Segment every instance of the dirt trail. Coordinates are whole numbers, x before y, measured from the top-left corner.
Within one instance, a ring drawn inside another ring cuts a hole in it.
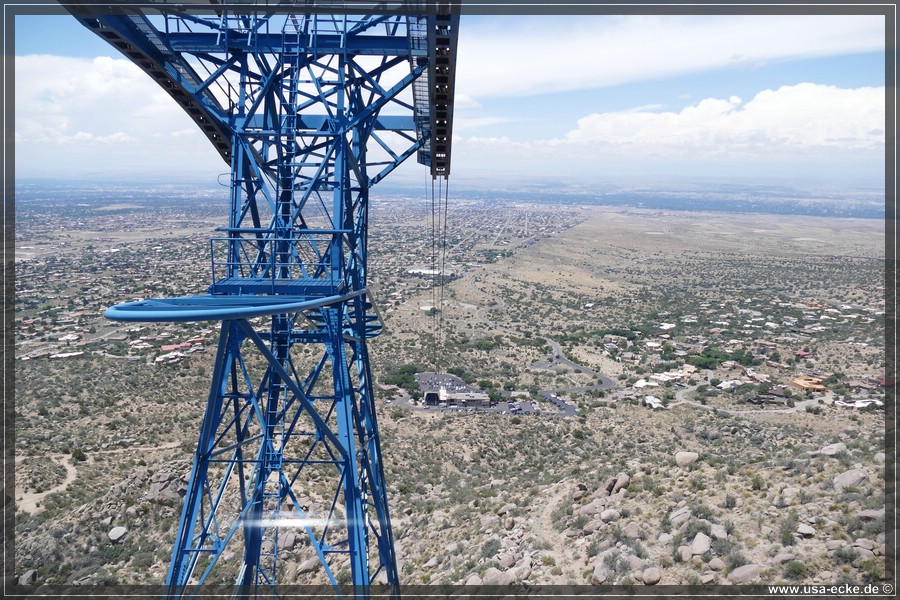
[[[47,496],[54,493],[65,490],[77,477],[77,470],[71,461],[71,456],[64,454],[57,454],[53,455],[46,455],[43,457],[63,466],[66,470],[66,475],[63,481],[59,484],[49,489],[42,492],[28,492],[18,487],[16,489],[16,508],[30,514],[35,514],[43,510],[38,504]],[[16,457],[17,464],[21,460],[28,457]]]
[[[70,454],[41,455],[39,458],[48,459],[63,466],[66,470],[66,476],[60,484],[42,492],[29,492],[17,486],[16,491],[16,509],[33,515],[42,511],[43,507],[38,506],[47,495],[63,491],[76,479],[79,472]],[[145,447],[131,447],[102,450],[90,453],[91,455],[100,454],[113,454],[131,451],[154,451],[174,448],[180,446],[179,442],[170,442],[159,446]],[[28,458],[38,458],[27,456],[16,456],[16,464]],[[92,462],[88,456],[88,463]]]

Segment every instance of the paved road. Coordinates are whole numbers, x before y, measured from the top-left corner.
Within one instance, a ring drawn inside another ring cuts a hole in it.
[[[562,348],[556,340],[548,337],[540,336],[551,348],[548,354],[547,368],[552,368],[556,366],[564,366],[599,379],[599,384],[584,386],[578,386],[539,391],[541,396],[558,407],[565,415],[572,415],[578,412],[577,408],[567,404],[555,395],[562,393],[575,393],[609,389],[615,386],[615,382],[603,374],[570,360],[563,355]],[[475,285],[474,274],[471,272],[464,277],[467,283],[472,290],[484,296],[492,298],[492,305],[477,308],[476,313],[477,320],[487,327],[511,335],[519,335],[518,332],[502,327],[487,317],[487,313],[492,310],[502,310],[506,308],[505,302],[500,297],[492,296]]]

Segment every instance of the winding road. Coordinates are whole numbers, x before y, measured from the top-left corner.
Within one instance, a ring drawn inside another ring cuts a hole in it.
[[[541,396],[558,407],[564,413],[568,415],[576,414],[579,410],[558,398],[557,394],[568,393],[586,392],[609,389],[615,386],[615,382],[603,374],[570,360],[564,356],[560,344],[554,339],[544,336],[538,336],[538,339],[542,339],[552,348],[548,354],[548,363],[542,368],[551,369],[558,366],[567,367],[598,379],[600,383],[588,386],[578,386],[539,391]],[[476,317],[480,323],[491,329],[510,335],[518,335],[518,332],[503,327],[488,318],[488,313],[493,310],[506,310],[505,302],[500,298],[487,293],[475,285],[474,274],[471,272],[463,276],[471,290],[487,297],[491,297],[493,301],[492,305],[479,307],[476,311]]]

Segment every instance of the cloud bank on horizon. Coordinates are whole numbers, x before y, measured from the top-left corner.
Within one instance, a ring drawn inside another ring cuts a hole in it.
[[[453,163],[454,174],[516,173],[540,174],[676,172],[696,175],[708,172],[784,175],[853,174],[877,186],[883,183],[885,131],[885,91],[883,74],[864,83],[843,79],[839,69],[804,72],[805,60],[877,55],[884,53],[884,19],[878,16],[678,17],[669,16],[499,17],[463,18],[460,33]],[[16,175],[27,177],[109,172],[218,173],[228,169],[190,119],[150,78],[111,48],[108,58],[29,54],[16,57]],[[631,107],[612,107],[606,99],[645,83],[653,84]],[[766,83],[771,65],[781,66],[783,78]],[[793,67],[788,83],[784,83],[784,65]],[[738,83],[752,74],[754,88]]]

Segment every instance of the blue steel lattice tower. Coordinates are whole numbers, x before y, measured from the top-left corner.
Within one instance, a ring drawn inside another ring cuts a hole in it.
[[[153,2],[121,8],[80,3],[67,5],[69,12],[152,76],[193,118],[231,168],[229,222],[210,243],[212,281],[207,294],[127,303],[110,308],[105,316],[122,321],[221,321],[213,374],[166,582],[168,596],[179,596],[205,584],[234,584],[250,595],[285,583],[284,548],[318,557],[321,581],[364,589],[375,582],[397,585],[398,580],[366,340],[381,333],[382,325],[366,280],[369,189],[413,154],[439,178],[449,174],[453,95],[458,14],[444,3],[285,2],[268,5],[229,5],[210,0],[196,4]],[[228,547],[240,560],[223,558]]]

